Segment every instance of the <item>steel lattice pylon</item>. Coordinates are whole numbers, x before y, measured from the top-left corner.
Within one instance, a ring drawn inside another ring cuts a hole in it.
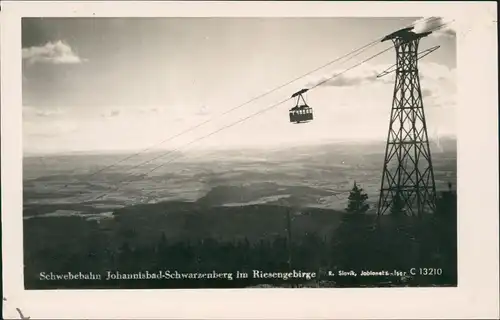
[[[378,208],[379,216],[385,213],[392,207],[396,213],[404,213],[408,215],[420,215],[425,212],[434,211],[436,194],[434,176],[419,78],[418,65],[418,47],[420,39],[430,33],[416,34],[409,29],[403,29],[385,37],[382,41],[392,40],[396,51],[396,73],[392,108],[386,147]]]

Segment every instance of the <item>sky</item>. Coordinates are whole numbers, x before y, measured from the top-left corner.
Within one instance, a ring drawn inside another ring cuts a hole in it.
[[[23,91],[23,148],[26,153],[50,153],[80,151],[117,151],[174,148],[178,149],[217,148],[270,147],[304,144],[318,144],[335,141],[382,141],[386,139],[394,85],[394,73],[378,79],[374,76],[396,62],[393,49],[338,76],[334,76],[392,45],[386,42],[379,43],[355,57],[341,60],[231,112],[227,111],[309,72],[392,32],[416,22],[416,31],[423,31],[433,26],[416,18],[22,18]],[[456,38],[451,24],[421,41],[420,51],[440,44],[439,49],[418,62],[428,129],[431,138],[455,135],[456,97]],[[287,111],[294,106],[294,100],[290,100],[255,116],[250,116],[290,97],[292,93],[332,76],[331,80],[305,94],[307,101],[314,111],[314,120],[306,124],[290,124]]]

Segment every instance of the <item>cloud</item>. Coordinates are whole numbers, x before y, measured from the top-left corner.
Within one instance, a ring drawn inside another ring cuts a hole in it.
[[[376,73],[375,75],[356,77],[351,77],[343,75],[337,76],[333,75],[333,78],[328,77],[324,77],[315,83],[310,83],[314,86],[320,85],[323,86],[336,86],[340,87],[347,86],[355,86],[360,85],[367,82],[370,82],[376,79]]]
[[[101,114],[102,117],[107,118],[118,117],[120,115],[121,111],[116,109],[112,110],[111,110],[108,112]]]
[[[428,97],[434,96],[432,95],[434,94],[433,90],[432,90],[428,88],[423,88],[421,91],[422,96],[423,98]]]
[[[390,64],[374,64],[366,63],[341,75],[342,70],[332,72],[321,76],[311,77],[306,84],[306,88],[311,88],[316,86],[327,87],[357,87],[366,86],[372,84],[387,84],[393,86],[395,78],[395,72],[392,72],[379,78],[376,77],[386,70],[394,71]],[[438,83],[438,87],[445,87],[447,88],[454,87],[456,82],[456,69],[451,69],[444,65],[430,62],[419,61],[419,74],[420,80],[433,85]],[[431,92],[427,90],[423,89],[423,95],[430,96]]]
[[[38,110],[36,113],[37,116],[42,117],[48,117],[58,115],[62,113],[60,110]]]
[[[440,17],[431,17],[429,18],[424,18],[417,20],[414,24],[414,29],[413,31],[417,33],[421,33],[425,32],[432,31],[431,36],[438,37],[456,37],[456,31],[453,23],[453,19],[446,18]]]
[[[155,114],[163,112],[161,111],[163,110],[159,107],[142,107],[135,110],[140,114],[146,114],[155,113]]]
[[[78,56],[69,45],[61,41],[55,42],[49,42],[42,46],[35,46],[27,48],[22,48],[22,58],[30,64],[42,63],[47,64],[78,64],[86,61],[86,59],[83,59]]]
[[[358,101],[361,105],[372,104],[371,100],[376,100],[376,94],[384,92],[386,96],[378,98],[381,100],[391,99],[392,93],[394,89],[395,73],[391,73],[379,78],[375,77],[391,65],[385,64],[372,64],[366,63],[339,76],[327,81],[324,80],[338,73],[332,72],[331,75],[319,77],[310,81],[306,87],[310,88],[319,83],[325,90],[336,96],[336,104],[340,105],[344,104],[351,105],[351,101]],[[456,69],[437,63],[423,61],[419,63],[419,72],[421,83],[421,92],[426,104],[433,108],[441,108],[454,107],[456,104]],[[360,103],[360,99],[366,99],[366,101]]]
[[[203,106],[198,110],[199,111],[195,114],[204,116],[210,114],[210,110],[209,107],[205,106]]]
[[[342,74],[343,70],[336,71],[309,81],[307,87],[309,88],[317,86],[321,86],[344,87],[363,85],[371,83],[378,81],[386,82],[384,78],[376,78],[380,73],[389,67],[389,65],[375,65],[365,64],[358,67]]]
[[[54,117],[62,115],[65,113],[63,109],[59,108],[44,108],[28,106],[23,106],[23,116],[27,118],[40,117]]]
[[[45,138],[60,137],[64,135],[70,134],[78,131],[79,127],[77,123],[71,121],[63,120],[58,120],[50,121],[40,122],[23,121],[23,134],[27,137],[38,137]]]

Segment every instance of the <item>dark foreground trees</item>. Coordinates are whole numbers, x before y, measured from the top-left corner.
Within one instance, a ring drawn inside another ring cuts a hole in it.
[[[294,234],[293,241],[288,242],[284,223],[282,233],[254,240],[242,237],[224,241],[219,239],[207,237],[198,239],[190,238],[176,239],[163,230],[153,229],[151,242],[139,241],[139,237],[117,238],[114,233],[88,229],[88,241],[72,241],[65,229],[51,227],[52,232],[64,232],[58,239],[68,239],[68,244],[59,242],[57,247],[47,247],[47,241],[35,241],[25,248],[25,285],[27,289],[84,288],[238,288],[267,284],[278,286],[290,285],[290,281],[267,279],[206,280],[184,281],[133,280],[105,281],[74,280],[68,281],[40,281],[39,272],[65,273],[70,272],[92,272],[105,275],[109,270],[125,273],[165,271],[194,272],[245,272],[251,275],[253,270],[268,272],[284,272],[292,270],[317,273],[320,277],[312,281],[304,280],[296,285],[347,286],[353,287],[362,286],[404,285],[419,286],[442,285],[456,285],[456,271],[457,267],[456,194],[451,189],[439,195],[436,214],[421,218],[406,216],[359,214],[344,214],[336,230],[326,233],[306,233]],[[382,271],[403,271],[426,266],[443,270],[441,275],[405,278],[398,276],[370,277],[327,277],[328,271],[336,272],[353,270],[359,273],[363,270]],[[363,212],[365,198],[362,189],[354,184],[349,212]],[[82,225],[72,219],[67,221],[74,228]],[[46,223],[56,223],[60,220],[47,220]]]
[[[289,252],[286,235],[251,242],[244,238],[230,242],[212,239],[173,242],[159,232],[157,243],[151,245],[128,243],[119,244],[116,251],[103,247],[94,249],[94,259],[90,261],[86,250],[61,252],[56,259],[43,259],[43,252],[31,257],[38,261],[37,267],[26,260],[25,279],[26,287],[30,289],[59,288],[238,288],[268,284],[274,286],[302,285],[313,286],[322,283],[337,287],[380,286],[390,285],[403,286],[456,285],[456,279],[456,226],[451,225],[450,219],[439,216],[422,219],[407,217],[396,219],[390,215],[385,216],[346,214],[335,233],[327,237],[309,234],[294,238],[291,249],[292,265],[288,264]],[[285,272],[293,270],[305,272],[314,272],[320,277],[313,280],[287,281],[276,279],[260,279],[208,280],[178,281],[138,280],[94,281],[83,280],[61,281],[40,281],[38,277],[40,270],[50,270],[56,272],[91,272],[105,274],[109,271],[118,271],[124,273],[165,271],[192,272],[211,272],[228,273],[245,272],[251,275],[254,269],[266,272]],[[353,270],[359,273],[363,270],[407,271],[420,266],[429,266],[442,269],[442,275],[404,278],[400,276],[359,277],[327,277],[327,271]]]

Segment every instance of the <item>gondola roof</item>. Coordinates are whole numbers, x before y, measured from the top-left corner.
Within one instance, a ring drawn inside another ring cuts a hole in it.
[[[308,91],[309,89],[304,88],[306,89],[301,89],[301,90],[295,93],[290,97],[293,98],[302,94]]]

